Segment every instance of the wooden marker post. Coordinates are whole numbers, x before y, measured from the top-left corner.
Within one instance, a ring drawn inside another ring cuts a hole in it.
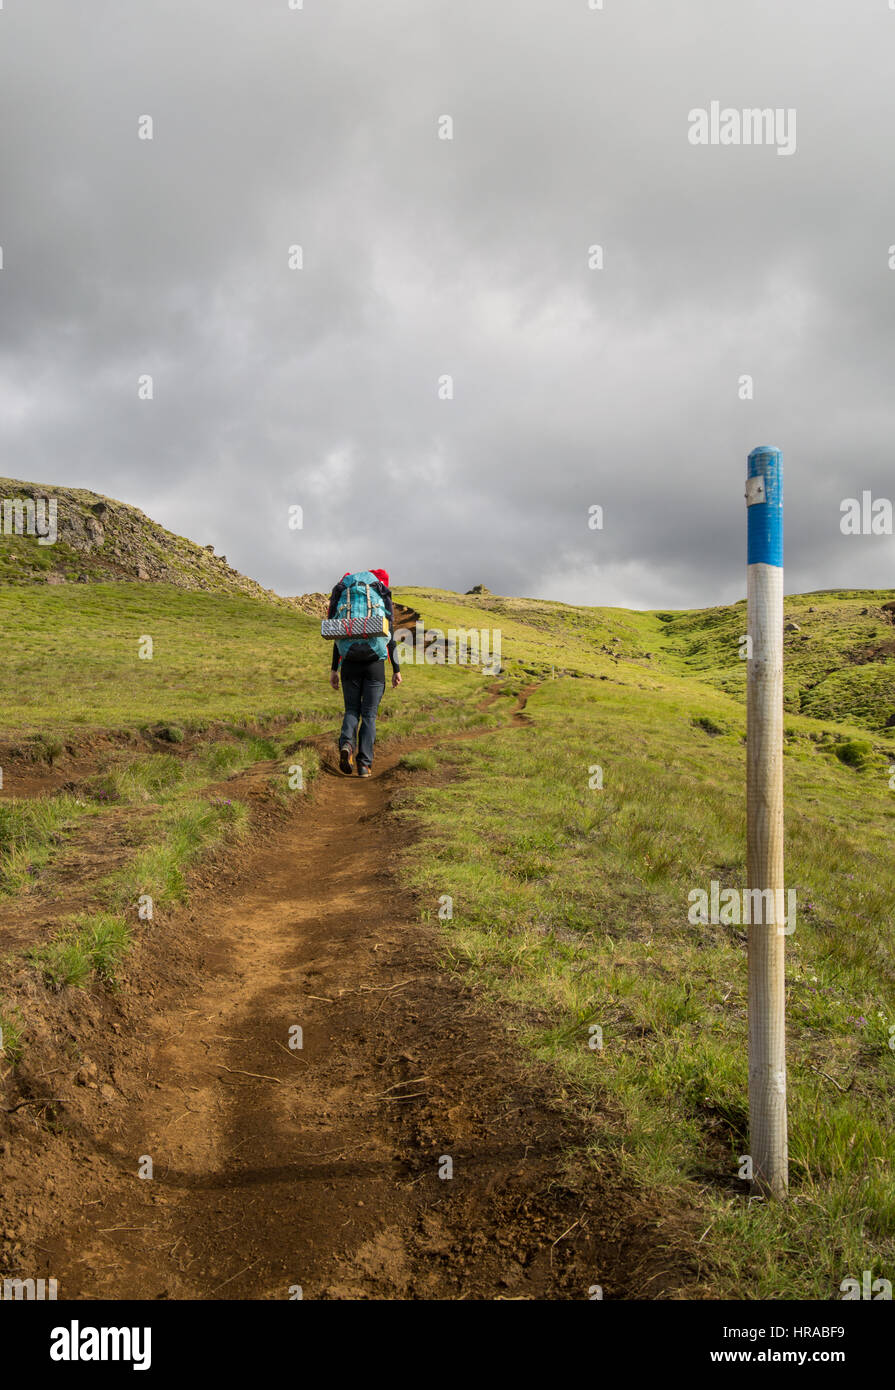
[[[748,983],[749,1137],[753,1191],[770,1198],[785,1199],[788,1185],[785,1031],[785,964],[783,806],[783,580],[782,455],[776,448],[758,447],[749,454],[746,488],[747,518],[747,603],[748,613],[747,674],[747,899],[751,908],[748,930]]]

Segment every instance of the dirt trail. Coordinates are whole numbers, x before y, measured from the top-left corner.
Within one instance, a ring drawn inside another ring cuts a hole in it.
[[[531,1066],[499,1019],[485,1013],[461,981],[440,969],[441,939],[398,888],[391,866],[398,831],[388,804],[410,777],[395,752],[378,757],[373,779],[342,778],[328,757],[310,808],[276,829],[230,886],[199,894],[187,923],[186,975],[155,980],[154,1011],[120,1043],[105,1127],[72,1126],[70,1180],[59,1174],[51,1225],[30,1226],[39,1265],[59,1280],[60,1298],[285,1299],[299,1286],[306,1298],[583,1298],[599,1283],[607,1296],[654,1297],[675,1291],[687,1277],[656,1244],[663,1217],[648,1202],[591,1171],[585,1185],[569,1176],[569,1158],[595,1137],[596,1128],[557,1098],[553,1077]],[[152,1180],[137,1176],[146,1155],[153,1161]],[[289,1047],[295,1026],[303,1031],[300,1051]],[[524,724],[522,695],[512,721]]]

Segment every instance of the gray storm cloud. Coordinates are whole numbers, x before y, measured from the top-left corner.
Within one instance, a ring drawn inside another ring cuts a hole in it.
[[[889,156],[895,108],[895,13],[834,3],[604,2],[541,0],[303,0],[180,2],[34,0],[0,10],[0,434],[6,475],[97,489],[138,505],[172,529],[218,546],[236,566],[286,594],[327,587],[347,568],[386,565],[396,583],[503,591],[592,603],[670,606],[732,600],[744,593],[744,457],[756,443],[779,444],[786,458],[787,588],[893,584],[893,538],[840,535],[839,502],[864,490],[893,497],[893,213]],[[712,104],[797,111],[798,149],[692,146],[689,112]],[[154,400],[137,400],[137,378],[153,375]],[[603,530],[587,529],[590,505],[604,507]],[[440,116],[453,117],[454,140],[438,140]],[[603,247],[603,270],[588,268],[588,247]],[[138,119],[152,116],[153,140],[138,140]],[[738,398],[741,376],[754,378],[754,400]],[[291,505],[303,507],[303,530],[288,528]],[[437,382],[453,377],[453,400],[438,399]],[[303,269],[288,269],[293,244],[303,247]]]

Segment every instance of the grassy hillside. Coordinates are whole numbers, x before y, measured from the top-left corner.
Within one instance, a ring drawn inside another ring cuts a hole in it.
[[[99,583],[85,585],[0,587],[0,624],[7,635],[0,671],[0,727],[7,737],[20,733],[78,734],[78,730],[138,728],[161,722],[201,730],[216,720],[301,718],[308,734],[334,727],[342,699],[328,687],[331,645],[320,638],[320,621],[295,609],[241,596],[186,591],[162,584]],[[480,673],[463,672],[459,686],[455,670],[426,668],[424,682],[410,680],[398,697],[387,696],[382,712],[384,723],[410,729],[416,720],[453,719],[459,710],[472,711],[489,679]],[[151,657],[140,656],[148,636],[152,642]]]
[[[456,594],[413,588],[400,591],[401,601],[420,607],[429,626],[443,629],[487,626],[501,629],[504,657],[534,675],[613,673],[613,678],[649,688],[655,678],[665,687],[671,678],[684,677],[691,692],[699,686],[714,688],[745,702],[746,666],[739,653],[746,626],[745,600],[731,606],[676,612],[573,607],[548,601]],[[787,712],[884,733],[895,725],[895,590],[845,591],[790,596],[785,603],[785,705]]]
[[[704,1219],[698,1257],[712,1293],[749,1298],[837,1297],[840,1280],[868,1269],[893,1279],[895,1220],[890,1114],[895,1065],[889,1030],[895,1027],[895,870],[893,866],[895,727],[894,593],[845,591],[788,598],[786,648],[787,883],[798,892],[798,924],[787,944],[793,1200],[783,1209],[748,1203],[737,1165],[746,1151],[745,932],[738,926],[701,926],[688,920],[690,890],[744,884],[744,664],[738,654],[745,605],[678,613],[642,613],[413,588],[395,595],[434,628],[500,628],[503,671],[497,680],[473,668],[414,663],[382,707],[382,738],[445,733],[477,725],[496,732],[407,760],[421,784],[402,811],[424,830],[402,870],[426,917],[448,893],[455,904],[444,934],[446,955],[502,1007],[522,1046],[551,1062],[570,1099],[593,1111],[595,1165],[612,1152],[633,1182],[683,1198]],[[8,750],[64,758],[100,730],[165,729],[173,744],[186,735],[189,757],[115,755],[82,798],[2,804],[0,874],[5,894],[29,892],[60,836],[132,804],[151,809],[134,862],[107,891],[112,917],[149,882],[161,902],[179,900],[183,870],[204,845],[245,829],[240,809],[202,796],[204,787],[230,765],[284,757],[288,740],[337,730],[342,700],[328,686],[329,651],[317,619],[264,593],[212,588],[211,560],[171,584],[119,579],[69,583],[85,556],[75,545],[67,583],[46,584],[36,571],[0,585],[4,648],[0,672],[0,739]],[[111,968],[124,942],[119,918],[78,922],[34,958],[49,980],[74,982]],[[499,729],[508,700],[479,709],[489,691],[509,696],[531,685],[529,729]],[[221,724],[235,751],[217,750],[201,736]],[[1,538],[9,564],[30,538]],[[233,731],[276,732],[272,743]],[[602,1030],[602,1048],[591,1048],[592,1026]]]
[[[895,726],[895,602],[891,591],[841,591],[789,597],[785,604],[785,710],[880,729]],[[670,665],[695,672],[727,692],[745,699],[745,663],[736,659],[738,638],[745,630],[745,601],[729,608],[690,613],[664,615],[663,658]]]
[[[690,890],[745,886],[745,715],[737,649],[744,607],[674,615],[577,610],[514,600],[477,601],[411,591],[432,625],[501,621],[505,659],[542,674],[547,661],[587,675],[544,680],[527,704],[534,726],[442,752],[461,778],[420,792],[406,813],[425,824],[425,837],[405,863],[406,882],[419,894],[424,917],[432,916],[445,893],[453,899],[453,919],[446,924],[447,954],[505,1008],[524,1045],[553,1063],[580,1103],[595,1107],[594,1163],[611,1150],[636,1183],[682,1197],[698,1210],[707,1235],[698,1253],[716,1295],[751,1298],[836,1298],[843,1278],[868,1268],[891,1279],[895,1268],[895,1189],[890,1118],[895,1067],[895,873],[891,851],[895,819],[895,734],[877,732],[887,709],[837,702],[848,722],[836,723],[818,688],[850,690],[853,653],[871,640],[886,594],[804,596],[786,603],[810,638],[789,659],[789,702],[813,710],[786,720],[787,885],[797,890],[797,931],[787,940],[792,1196],[787,1208],[749,1204],[737,1170],[747,1149],[746,936],[742,926],[702,926],[689,921]],[[886,654],[872,664],[884,690],[891,690],[892,663]],[[592,1027],[602,1029],[602,1048],[591,1048]]]

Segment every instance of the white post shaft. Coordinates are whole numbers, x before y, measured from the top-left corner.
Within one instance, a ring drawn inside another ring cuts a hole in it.
[[[783,754],[782,725],[783,697],[783,569],[776,565],[756,564],[747,567],[748,634],[751,639],[751,659],[748,663],[747,714],[747,882],[749,889],[772,890],[772,898],[751,896],[752,918],[748,930],[749,1083],[750,1139],[754,1189],[765,1196],[786,1197],[788,1177],[785,1031],[785,934],[779,906],[785,901],[784,884]],[[775,911],[766,911],[769,902],[775,904]],[[764,910],[755,911],[759,900]]]

